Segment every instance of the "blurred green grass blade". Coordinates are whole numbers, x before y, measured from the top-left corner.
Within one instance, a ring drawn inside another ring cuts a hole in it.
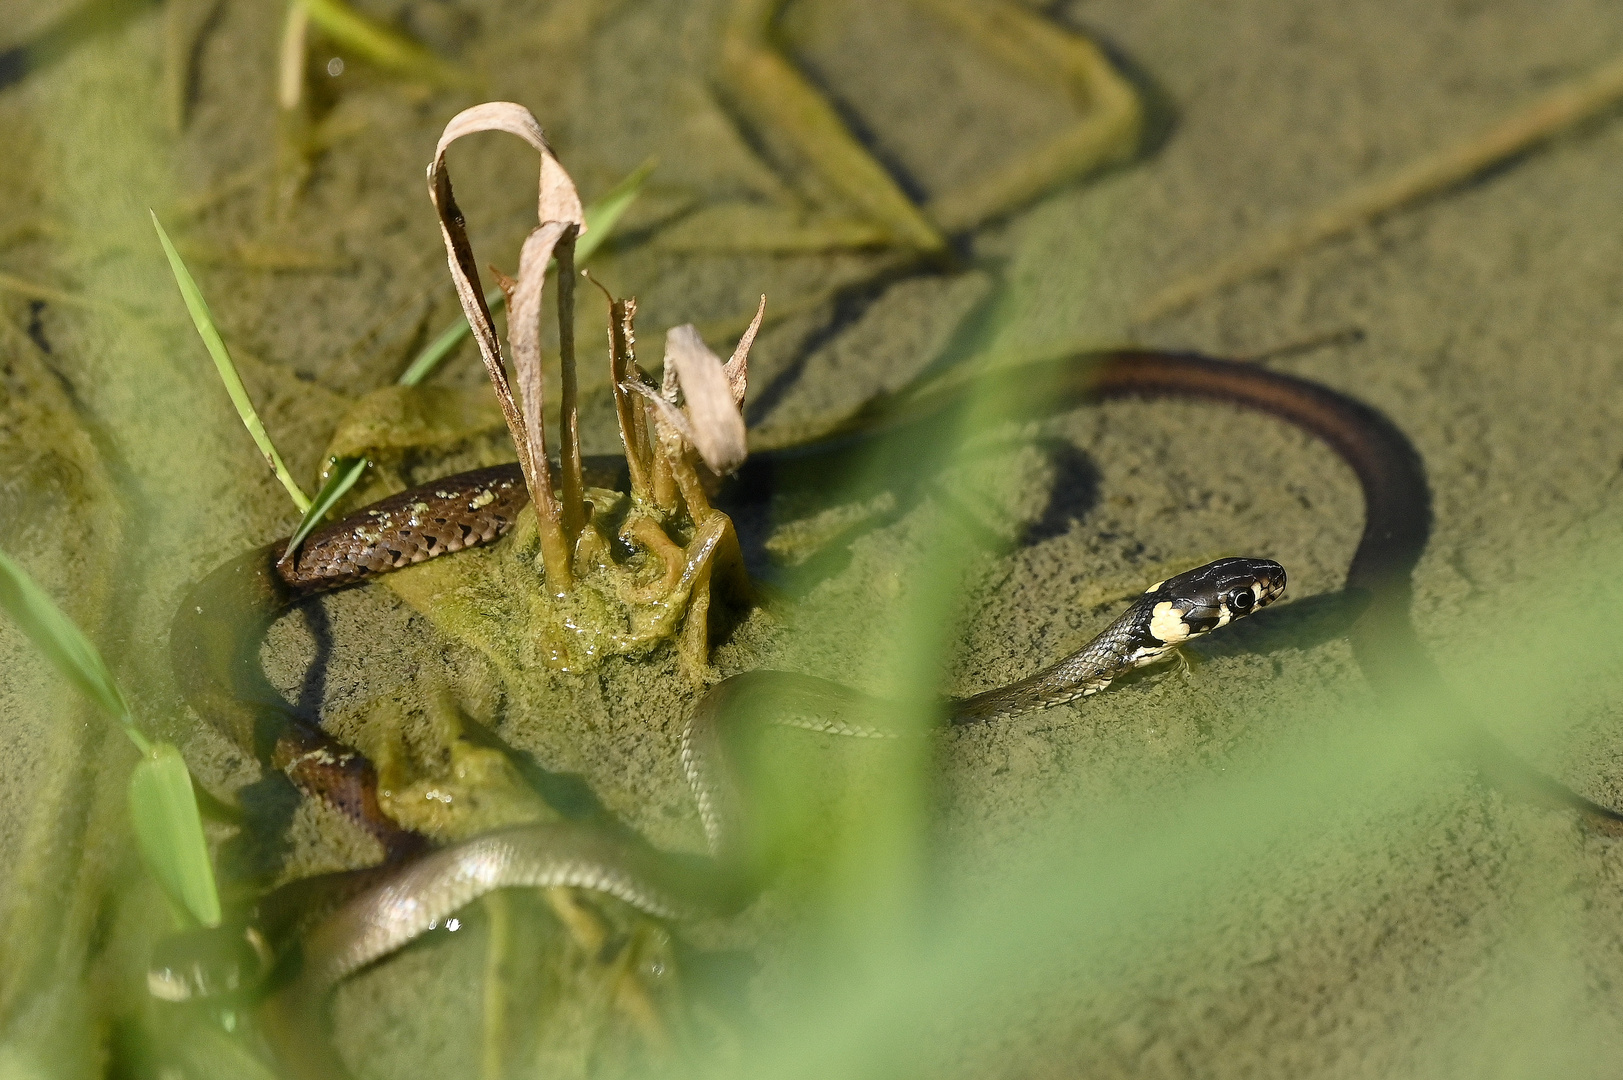
[[[168,896],[203,926],[217,926],[221,918],[220,903],[188,769],[177,749],[171,744],[159,742],[137,763],[129,782],[129,809],[142,857]]]
[[[650,157],[584,211],[587,228],[576,247],[576,263],[579,267],[604,243],[625,211],[636,198],[657,164],[657,158]],[[433,339],[416,357],[397,381],[400,386],[415,386],[422,382],[471,332],[465,318],[459,318]],[[505,303],[505,295],[499,287],[493,287],[484,294],[487,305],[494,313]]]
[[[382,68],[401,75],[420,78],[446,85],[467,84],[467,76],[420,44],[352,8],[341,0],[293,0],[303,5],[311,21],[337,45]]]
[[[0,606],[35,645],[68,680],[111,716],[123,723],[131,738],[144,753],[148,748],[144,739],[131,723],[129,707],[96,648],[19,565],[0,550]]]
[[[283,1074],[274,1071],[250,1050],[243,1039],[229,1035],[221,1029],[215,1020],[196,1012],[188,1012],[169,1036],[169,1051],[181,1067],[179,1073],[163,1072],[156,1075],[194,1080],[283,1080]]]
[[[356,483],[369,465],[367,457],[335,459],[329,476],[305,513],[287,546],[287,554],[295,554],[303,541],[320,523],[337,503]]]
[[[152,220],[186,305],[198,332],[211,356],[239,416],[265,458],[301,512],[309,508],[310,500],[293,478],[272,443],[250,400],[227,349],[215,326],[210,312],[200,290],[153,211]]]
[[[151,744],[134,726],[128,705],[97,650],[27,574],[9,557],[0,551],[0,605],[67,679],[121,724],[142,754],[129,783],[130,812],[143,858],[166,892],[205,926],[219,922],[219,903],[189,774],[178,750],[166,743]]]
[[[459,317],[456,321],[441,332],[423,349],[397,381],[399,386],[416,386],[429,376],[441,361],[453,351],[471,331],[465,317]],[[500,287],[492,287],[485,294],[486,303],[493,313],[505,303],[505,295]]]
[[[651,156],[601,197],[584,209],[586,229],[578,241],[575,256],[577,264],[584,263],[608,238],[626,209],[633,203],[658,163],[658,159]]]

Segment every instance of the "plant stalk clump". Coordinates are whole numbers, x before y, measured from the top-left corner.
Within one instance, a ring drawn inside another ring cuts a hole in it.
[[[575,667],[600,654],[632,652],[679,633],[683,662],[698,672],[707,666],[709,598],[713,571],[720,567],[734,591],[747,598],[750,591],[731,521],[708,501],[715,479],[738,469],[748,453],[743,414],[749,351],[765,313],[764,295],[753,322],[726,363],[708,348],[692,325],[675,327],[667,333],[663,378],[657,384],[635,360],[635,300],[609,297],[609,371],[629,481],[630,495],[608,489],[606,480],[584,470],[580,447],[574,325],[576,244],[586,225],[579,196],[532,114],[514,103],[490,102],[460,112],[445,128],[428,171],[428,188],[437,212],[452,278],[515,446],[535,516],[536,560],[548,597],[565,625],[584,640],[571,645],[549,631],[551,667]],[[445,161],[447,148],[464,134],[499,130],[522,138],[541,154],[537,224],[522,245],[516,279],[496,273],[509,309],[507,350],[502,350]],[[556,264],[560,417],[555,467],[546,438],[542,328],[544,287],[550,265]]]

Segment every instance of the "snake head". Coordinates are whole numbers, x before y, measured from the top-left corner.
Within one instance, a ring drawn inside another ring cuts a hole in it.
[[[1159,582],[1147,590],[1144,601],[1150,608],[1149,635],[1161,645],[1174,646],[1223,626],[1271,603],[1285,592],[1286,572],[1281,565],[1270,560],[1244,557],[1231,557],[1217,560]]]

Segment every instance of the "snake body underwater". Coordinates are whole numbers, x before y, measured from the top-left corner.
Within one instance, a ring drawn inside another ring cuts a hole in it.
[[[658,917],[679,917],[736,910],[760,888],[758,853],[750,849],[748,797],[728,755],[729,729],[740,715],[831,734],[891,737],[881,704],[840,684],[800,674],[757,671],[722,680],[702,699],[684,731],[681,757],[710,845],[710,858],[665,854],[631,836],[575,821],[508,827],[437,850],[381,813],[371,764],[298,714],[264,678],[257,655],[264,631],[281,613],[312,594],[496,539],[509,530],[528,497],[516,464],[459,474],[385,500],[311,535],[293,560],[281,560],[283,541],[222,565],[193,589],[175,618],[171,650],[180,686],[196,711],[305,791],[339,808],[378,837],[389,859],[371,883],[302,935],[299,993],[313,996],[412,939],[478,896],[501,887],[567,885],[608,892]],[[1365,525],[1347,574],[1346,596],[1363,607],[1350,632],[1356,659],[1378,693],[1390,697],[1441,684],[1410,622],[1410,576],[1430,533],[1430,502],[1423,466],[1405,436],[1380,413],[1324,386],[1247,364],[1187,354],[1120,351],[1035,364],[999,375],[996,390],[1027,416],[1060,412],[1097,399],[1127,396],[1213,400],[1276,416],[1323,440],[1356,473],[1365,503]],[[1269,604],[1284,591],[1284,570],[1266,559],[1225,559],[1171,578],[1151,589],[1081,651],[1024,680],[944,706],[952,724],[1010,716],[1096,693],[1125,672],[1167,657],[1177,645]],[[824,459],[879,436],[907,435],[963,406],[984,387],[973,383],[918,393],[853,422],[836,438],[751,460],[733,484],[740,498],[771,488],[776,473],[827,466]],[[1610,822],[1621,817],[1535,772],[1482,735],[1466,754],[1489,779]]]

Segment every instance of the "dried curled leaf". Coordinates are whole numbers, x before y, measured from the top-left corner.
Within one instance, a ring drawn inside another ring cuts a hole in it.
[[[757,311],[750,325],[739,341],[732,356],[724,368],[735,406],[742,411],[746,394],[748,370],[748,353],[763,322],[766,303],[766,295],[762,294]]]
[[[529,110],[513,102],[487,102],[462,111],[449,121],[437,145],[434,162],[429,171],[443,170],[444,156],[449,145],[465,135],[485,131],[501,131],[522,138],[542,155],[539,184],[538,222],[567,221],[576,223],[583,235],[586,230],[585,214],[575,185],[556,157],[539,124]]]
[[[488,102],[459,112],[445,127],[428,170],[428,185],[440,222],[452,279],[517,449],[531,497],[545,526],[548,573],[557,588],[567,588],[570,575],[567,554],[551,483],[541,421],[543,400],[538,338],[540,297],[547,262],[558,245],[562,267],[575,237],[585,228],[584,213],[574,184],[553,153],[539,124],[528,110],[512,102]],[[524,401],[522,408],[513,398],[493,320],[483,292],[463,217],[455,201],[445,156],[450,145],[462,136],[483,131],[501,131],[523,139],[541,154],[538,197],[538,228],[526,242],[514,296],[514,311],[510,339]],[[565,355],[566,369],[573,357]]]
[[[668,372],[674,368],[684,399],[690,430],[682,433],[695,447],[707,466],[718,474],[731,473],[741,466],[747,455],[745,424],[723,363],[708,347],[690,323],[670,329],[667,334],[665,358]]]

